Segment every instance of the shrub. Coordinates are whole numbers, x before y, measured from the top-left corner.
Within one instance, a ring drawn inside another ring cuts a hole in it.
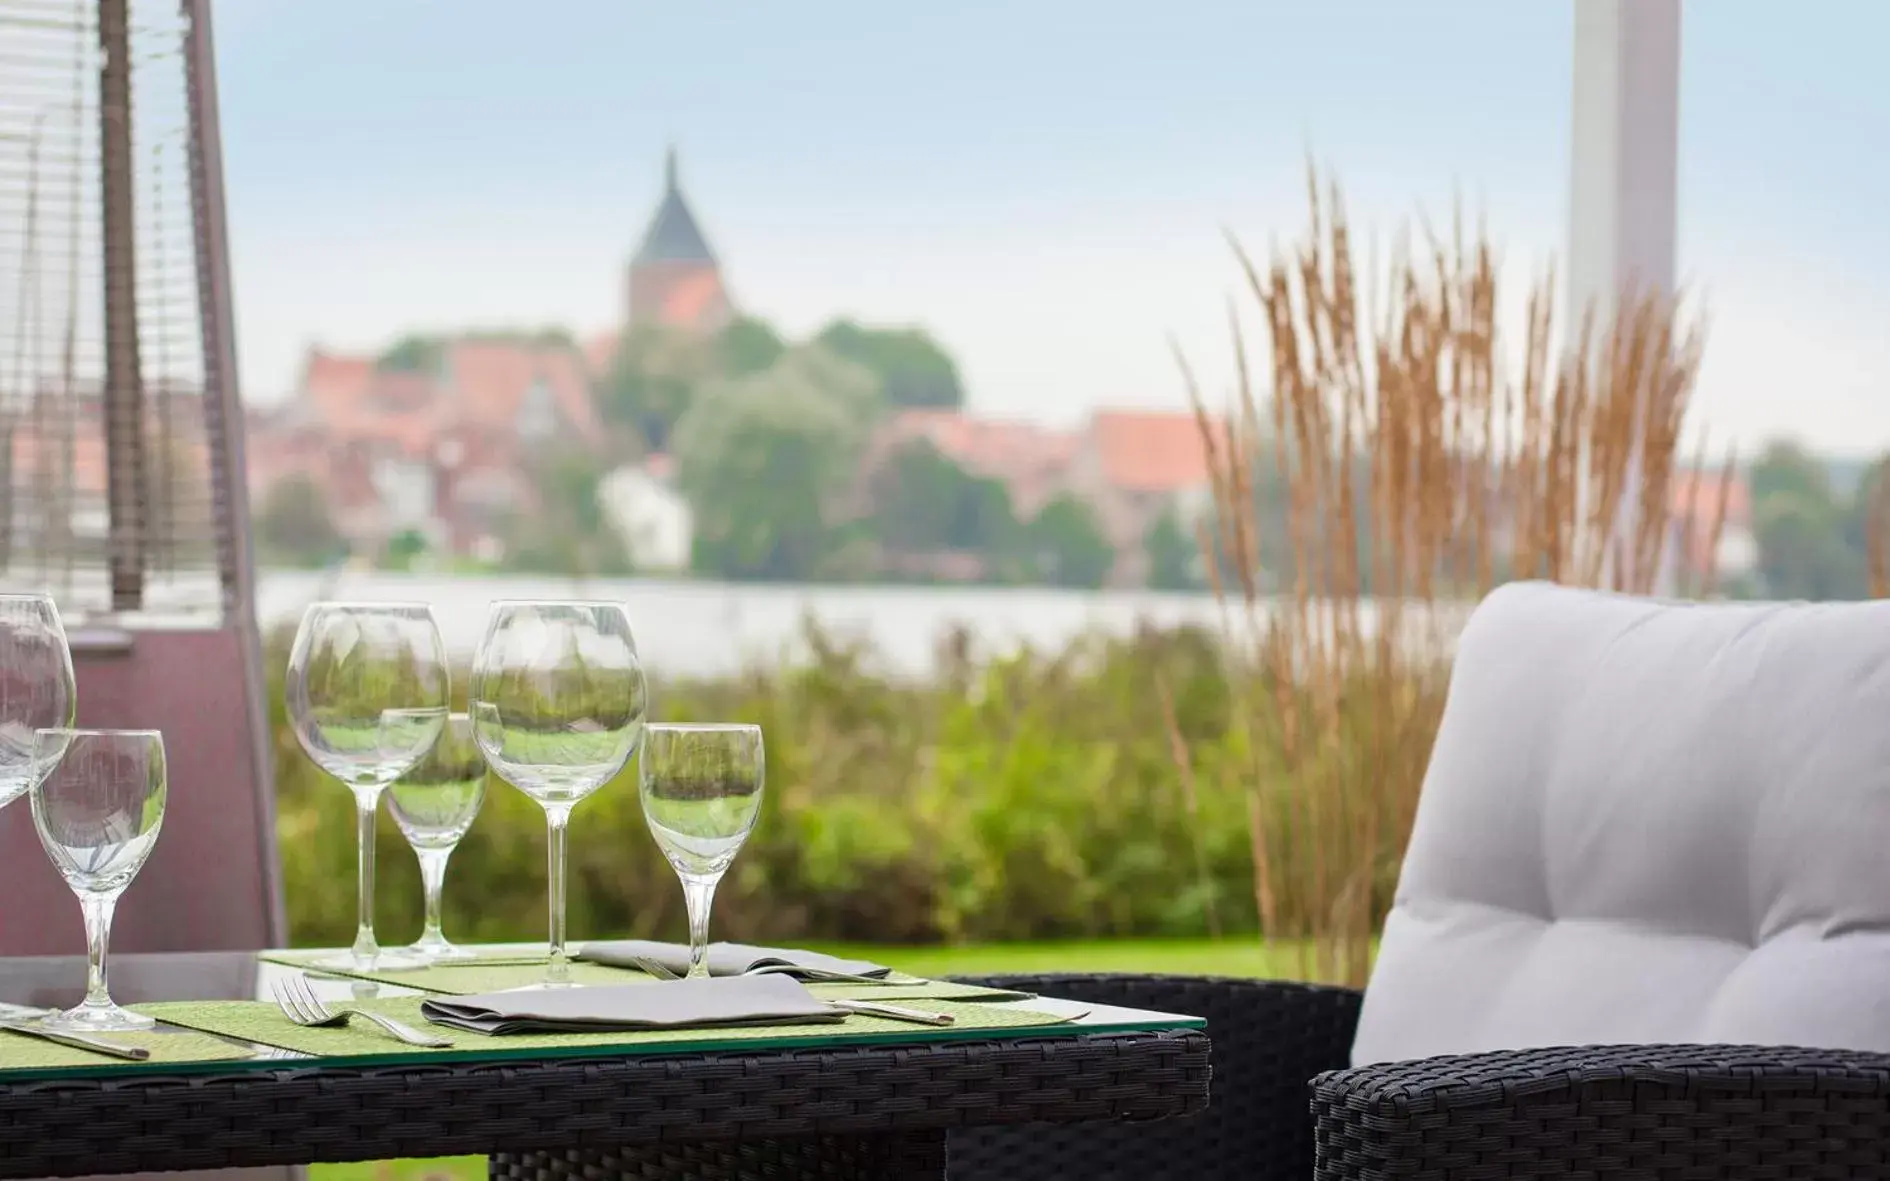
[[[907,683],[874,673],[861,651],[812,635],[809,663],[721,680],[653,684],[654,715],[667,720],[748,720],[764,726],[769,762],[763,817],[717,896],[715,932],[728,939],[914,941],[1125,935],[1176,936],[1257,930],[1244,798],[1229,713],[1231,698],[1211,636],[1184,629],[1119,640],[1087,639],[1058,654],[1023,653],[986,662],[955,661],[932,683]],[[270,646],[279,828],[292,935],[297,944],[342,944],[352,937],[354,857],[350,795],[306,760],[280,712],[288,637],[276,636]],[[570,926],[574,937],[684,934],[680,887],[644,830],[632,766],[575,811],[570,847]],[[454,858],[446,891],[449,933],[464,940],[537,939],[545,928],[544,825],[537,804],[496,781],[480,818]],[[415,864],[391,822],[380,825],[377,927],[387,943],[418,930],[420,891]],[[1187,752],[1189,788],[1176,743]]]

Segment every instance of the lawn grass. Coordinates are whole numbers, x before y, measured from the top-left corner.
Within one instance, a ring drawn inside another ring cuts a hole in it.
[[[899,947],[864,945],[821,945],[820,949],[840,956],[870,960],[920,976],[1052,972],[1158,972],[1176,974],[1257,977],[1292,977],[1300,973],[1294,947],[1269,946],[1250,939],[1230,941],[1190,940],[1154,940]]]
[[[1256,940],[1141,940],[947,946],[821,945],[818,949],[851,958],[866,959],[921,976],[1060,971],[1139,972],[1260,977],[1291,977],[1298,974],[1298,958],[1293,947],[1264,946]],[[311,1181],[427,1181],[437,1178],[453,1181],[479,1181],[486,1176],[485,1157],[454,1158],[310,1166]]]

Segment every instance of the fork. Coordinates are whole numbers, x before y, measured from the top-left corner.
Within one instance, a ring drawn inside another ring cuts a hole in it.
[[[829,998],[820,998],[825,1004],[861,1016],[876,1016],[888,1019],[937,1026],[953,1025],[955,1021],[953,1014],[916,1009],[876,1002]],[[659,980],[672,981],[684,978],[658,961],[637,958],[634,963],[649,975]]]
[[[278,1007],[292,1023],[306,1027],[345,1026],[352,1016],[366,1019],[403,1043],[425,1048],[450,1048],[453,1044],[450,1040],[425,1033],[393,1019],[362,1009],[330,1009],[315,993],[304,978],[297,976],[272,982],[272,990]]]

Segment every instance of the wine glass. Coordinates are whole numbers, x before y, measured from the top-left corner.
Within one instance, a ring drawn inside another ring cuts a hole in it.
[[[464,713],[451,713],[430,751],[387,789],[388,808],[418,859],[425,896],[425,925],[420,940],[401,951],[431,961],[476,958],[476,952],[456,946],[443,936],[441,921],[441,896],[448,859],[479,813],[485,794],[486,763],[473,734],[471,719]]]
[[[162,825],[168,791],[163,739],[158,732],[48,728],[36,732],[33,754],[35,781],[31,788],[33,819],[45,851],[80,901],[87,935],[88,968],[86,998],[77,1007],[42,1018],[49,1027],[91,1032],[151,1028],[153,1019],[120,1008],[111,1000],[107,984],[107,949],[114,907],[151,852]]]
[[[691,953],[689,978],[707,977],[708,922],[715,889],[756,823],[764,784],[764,746],[760,726],[740,724],[650,724],[646,730],[640,769],[640,798],[650,833],[682,881],[689,922]]]
[[[290,658],[286,689],[288,713],[298,739],[311,760],[352,790],[356,802],[358,854],[358,933],[348,954],[319,961],[317,966],[360,971],[414,968],[425,961],[379,950],[373,931],[374,871],[376,809],[383,790],[428,752],[444,726],[448,704],[448,671],[443,643],[430,609],[422,604],[325,602],[311,605],[303,617]]]
[[[42,728],[71,727],[75,721],[76,687],[68,642],[58,611],[50,596],[39,594],[0,594],[0,807],[27,793],[32,784],[35,733]]]
[[[549,951],[546,986],[570,984],[565,945],[565,855],[568,820],[575,805],[617,775],[637,748],[646,711],[646,684],[626,612],[620,604],[603,602],[495,601],[475,657],[470,690],[470,709],[477,741],[491,768],[544,807],[548,832]]]

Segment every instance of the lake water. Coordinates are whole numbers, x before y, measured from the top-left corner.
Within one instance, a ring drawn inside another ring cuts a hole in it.
[[[489,603],[496,599],[608,598],[625,602],[644,661],[650,668],[677,676],[715,676],[796,659],[805,653],[805,625],[810,619],[829,635],[868,644],[879,670],[895,675],[924,677],[935,668],[939,642],[960,627],[971,637],[974,655],[987,656],[1026,647],[1058,651],[1083,634],[1127,636],[1139,626],[1199,625],[1220,632],[1223,611],[1211,595],[1123,591],[1092,592],[1029,588],[774,585],[657,579],[579,580],[540,576],[471,576],[352,571],[264,570],[258,574],[258,618],[264,629],[295,626],[308,602],[323,599],[424,601],[432,605],[449,649],[460,659],[469,658],[482,633]],[[219,599],[214,576],[199,571],[147,579],[144,611],[116,622],[135,628],[192,625]],[[102,571],[81,578],[16,566],[0,572],[0,590],[51,590],[59,599],[69,627],[112,621]],[[1468,604],[1442,612],[1410,640],[1427,651],[1448,651]],[[1372,603],[1361,605],[1361,624],[1368,633],[1377,625]]]
[[[1015,649],[1019,645],[1058,649],[1084,633],[1131,634],[1140,621],[1164,627],[1188,623],[1219,627],[1219,610],[1212,596],[1139,592],[1075,592],[1039,588],[796,586],[640,579],[582,581],[530,576],[477,577],[358,572],[263,571],[258,578],[258,617],[263,627],[293,626],[307,603],[322,598],[420,600],[432,604],[449,649],[467,658],[479,640],[490,601],[505,598],[600,598],[624,601],[643,657],[649,667],[682,676],[718,676],[758,663],[777,663],[803,653],[803,624],[810,618],[831,634],[864,640],[888,672],[922,676],[934,668],[937,643],[957,625],[967,629],[983,653]]]

